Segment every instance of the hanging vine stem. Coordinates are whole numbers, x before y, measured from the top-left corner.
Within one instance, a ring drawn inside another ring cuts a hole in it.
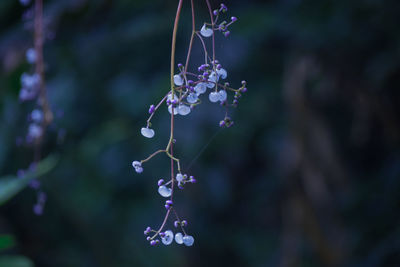
[[[171,66],[170,78],[171,92],[172,100],[174,100],[175,89],[174,88],[174,79],[175,59],[176,43],[176,39],[179,22],[182,6],[183,0],[179,0],[174,25],[172,38],[171,53],[171,63],[170,68]],[[174,107],[172,106],[171,118],[170,125],[170,136],[169,141],[167,147],[165,151],[170,158],[171,162],[171,193],[170,200],[173,201],[175,180],[174,175],[174,161],[177,161],[178,167],[178,171],[180,171],[179,159],[174,158],[173,149],[174,125]],[[167,221],[172,208],[169,208],[166,213],[164,220],[160,227],[150,239],[153,240],[161,232],[165,225]],[[170,151],[168,154],[168,150]]]
[[[44,43],[43,24],[43,0],[36,0],[35,3],[34,30],[34,47],[36,58],[35,73],[39,75],[39,81],[38,86],[39,90],[38,103],[42,108],[43,112],[43,120],[42,124],[43,134],[35,141],[34,150],[34,162],[38,162],[41,157],[41,146],[43,142],[48,125],[53,121],[53,114],[51,110],[47,96],[47,91],[45,83],[44,65],[43,48]]]

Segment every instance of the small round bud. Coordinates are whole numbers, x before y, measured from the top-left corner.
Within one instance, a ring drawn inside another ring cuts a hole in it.
[[[147,227],[144,232],[144,235],[148,235],[151,231],[151,228],[149,227]]]
[[[160,179],[157,184],[159,185],[157,186],[161,186],[164,182],[164,179]]]
[[[232,16],[231,19],[232,23],[233,22],[237,21],[237,17]]]

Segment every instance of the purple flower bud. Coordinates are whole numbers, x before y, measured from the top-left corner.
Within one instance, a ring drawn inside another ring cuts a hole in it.
[[[149,236],[145,239],[148,241],[152,240],[151,239],[151,237]]]
[[[233,22],[237,21],[237,17],[232,16],[231,19],[232,23]]]
[[[150,243],[151,246],[153,246],[157,245],[158,241],[157,243],[158,240],[151,240]]]
[[[214,10],[213,12],[214,16],[217,16],[218,14],[218,10]]]
[[[165,237],[165,233],[164,232],[160,232],[159,236],[160,234],[160,237],[164,238],[162,237]]]
[[[168,205],[173,205],[173,201],[171,200],[167,200],[166,203]]]
[[[155,112],[155,106],[154,105],[150,105],[149,112],[148,110],[149,114],[151,114]]]
[[[192,183],[196,183],[198,181],[194,178],[193,178],[189,181]]]
[[[177,228],[179,225],[179,221],[174,221],[174,226]]]
[[[144,232],[144,235],[148,235],[151,231],[151,228],[149,227],[147,227]]]
[[[247,92],[247,88],[245,87],[242,89],[240,90],[244,93]]]
[[[26,6],[30,4],[31,0],[20,0],[18,1],[22,4],[20,5]]]
[[[225,37],[228,37],[230,35],[230,31],[226,31],[223,33]]]
[[[209,73],[208,72],[204,72],[203,75],[206,79],[209,75]]]
[[[187,226],[187,221],[185,220],[184,219],[181,223],[182,226]]]
[[[18,178],[22,178],[24,176],[25,172],[24,170],[20,169],[18,170],[17,171],[17,176]]]
[[[244,79],[241,83],[242,85],[246,85],[246,81]]]
[[[183,64],[179,63],[178,66],[178,68],[183,68]]]
[[[219,70],[223,67],[222,66],[221,64],[218,64],[216,68]]]
[[[221,3],[221,6],[220,11],[225,12],[228,10],[227,6],[225,4]]]
[[[38,195],[38,203],[44,204],[46,201],[47,197],[46,193],[42,192],[39,192]]]
[[[40,187],[40,181],[36,179],[34,179],[30,181],[29,186],[34,189],[39,189]]]
[[[38,216],[43,214],[43,206],[40,204],[36,204],[33,206],[33,210],[34,214],[38,215]]]
[[[184,188],[182,183],[180,182],[178,182],[178,187],[179,189],[183,189]]]
[[[21,137],[17,137],[16,140],[16,146],[21,146],[23,143],[23,138]]]
[[[164,179],[160,179],[157,184],[159,185],[157,186],[161,186],[164,182]]]
[[[170,209],[170,205],[166,204],[164,205],[167,210]]]
[[[219,123],[220,128],[221,127],[224,127],[225,125],[225,121],[223,120],[222,119]]]

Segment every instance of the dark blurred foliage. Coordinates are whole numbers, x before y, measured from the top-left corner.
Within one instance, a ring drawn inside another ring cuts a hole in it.
[[[32,259],[38,267],[59,266],[400,266],[400,119],[400,29],[399,24],[400,0],[335,1],[331,0],[226,1],[230,14],[239,17],[229,38],[217,37],[217,56],[228,70],[231,84],[239,86],[242,79],[248,80],[248,92],[232,115],[236,126],[219,131],[218,124],[224,111],[215,105],[205,103],[185,118],[178,118],[176,124],[176,153],[181,157],[184,170],[197,155],[189,171],[199,182],[179,192],[176,209],[189,221],[188,231],[196,238],[192,249],[175,245],[151,248],[143,236],[145,226],[159,227],[164,215],[163,201],[156,191],[157,180],[168,175],[169,160],[161,155],[144,165],[144,174],[134,174],[130,161],[143,158],[167,143],[169,131],[169,115],[164,106],[154,119],[155,139],[149,140],[140,136],[139,130],[145,123],[148,106],[156,101],[168,90],[171,34],[177,1],[91,0],[45,1],[45,15],[48,37],[45,48],[46,73],[49,97],[54,111],[60,114],[50,129],[45,147],[45,154],[59,153],[61,157],[57,168],[41,180],[48,195],[44,216],[38,217],[31,213],[35,198],[34,190],[27,189],[0,208],[0,233],[15,235],[16,247],[5,252],[22,254]],[[18,103],[19,76],[30,68],[24,59],[25,50],[32,45],[30,26],[22,22],[23,9],[16,0],[1,0],[0,8],[0,174],[15,174],[18,169],[27,167],[32,158],[32,150],[15,146],[15,139],[26,132],[26,116],[32,105]],[[189,1],[184,1],[184,13],[178,34],[177,62],[184,61],[190,33]],[[204,1],[196,1],[198,28],[208,17]],[[192,67],[197,68],[201,58],[200,46],[196,41]],[[65,138],[57,138],[65,130]]]

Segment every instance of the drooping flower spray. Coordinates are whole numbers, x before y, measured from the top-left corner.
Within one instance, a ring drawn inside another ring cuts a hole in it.
[[[218,9],[212,10],[209,0],[205,0],[210,17],[210,21],[202,24],[201,30],[196,30],[195,13],[193,0],[191,0],[192,30],[185,64],[177,64],[178,73],[175,72],[175,61],[176,37],[183,0],[179,0],[174,25],[172,37],[171,58],[170,89],[157,105],[150,105],[149,116],[146,126],[141,129],[141,133],[144,137],[151,138],[155,137],[155,132],[151,127],[151,119],[165,101],[170,117],[170,137],[165,149],[160,149],[141,161],[133,160],[132,165],[137,173],[143,173],[143,164],[158,154],[163,153],[171,159],[170,178],[167,182],[163,179],[157,180],[158,192],[162,197],[167,198],[165,202],[166,213],[163,221],[158,229],[147,227],[144,232],[150,245],[156,245],[160,243],[160,239],[163,244],[168,245],[172,243],[174,239],[176,243],[190,246],[194,245],[194,238],[186,232],[187,221],[180,218],[175,207],[174,198],[175,188],[183,189],[186,184],[196,183],[196,179],[192,176],[182,172],[179,158],[174,155],[173,147],[175,142],[174,135],[174,120],[177,115],[185,116],[192,112],[193,108],[201,104],[201,95],[206,93],[209,88],[208,98],[211,102],[220,104],[225,110],[225,116],[219,123],[219,127],[230,127],[234,123],[228,115],[229,107],[236,107],[242,94],[247,91],[246,82],[242,81],[241,86],[237,89],[232,88],[228,82],[220,82],[228,77],[228,72],[216,58],[215,43],[215,34],[220,32],[226,37],[230,35],[229,27],[238,19],[232,16],[229,21],[224,20],[220,23],[221,17],[225,16],[228,9],[223,3]],[[199,39],[204,55],[204,63],[197,68],[197,72],[188,70],[194,39]],[[169,218],[171,214],[175,217],[174,227],[180,229],[175,233],[171,230],[165,230]],[[206,42],[211,36],[211,53],[208,52]],[[228,92],[233,92],[233,101],[228,101]],[[174,169],[176,164],[177,171],[175,175]]]
[[[26,59],[31,65],[31,69],[30,73],[23,73],[21,77],[21,89],[19,94],[19,98],[21,102],[30,101],[35,101],[35,107],[28,116],[29,123],[24,143],[33,147],[34,155],[32,164],[29,168],[33,170],[41,159],[41,151],[47,128],[53,120],[53,114],[48,101],[45,82],[45,76],[43,52],[44,39],[43,12],[43,0],[35,0],[33,7],[33,47],[26,50]],[[37,202],[33,207],[34,214],[42,215],[46,199],[46,195],[41,189],[39,180],[35,179],[31,181],[30,186],[37,191]],[[20,0],[20,3],[25,6],[30,5],[31,0]],[[21,169],[17,176],[21,176],[25,173]],[[28,15],[26,19],[31,19]]]

